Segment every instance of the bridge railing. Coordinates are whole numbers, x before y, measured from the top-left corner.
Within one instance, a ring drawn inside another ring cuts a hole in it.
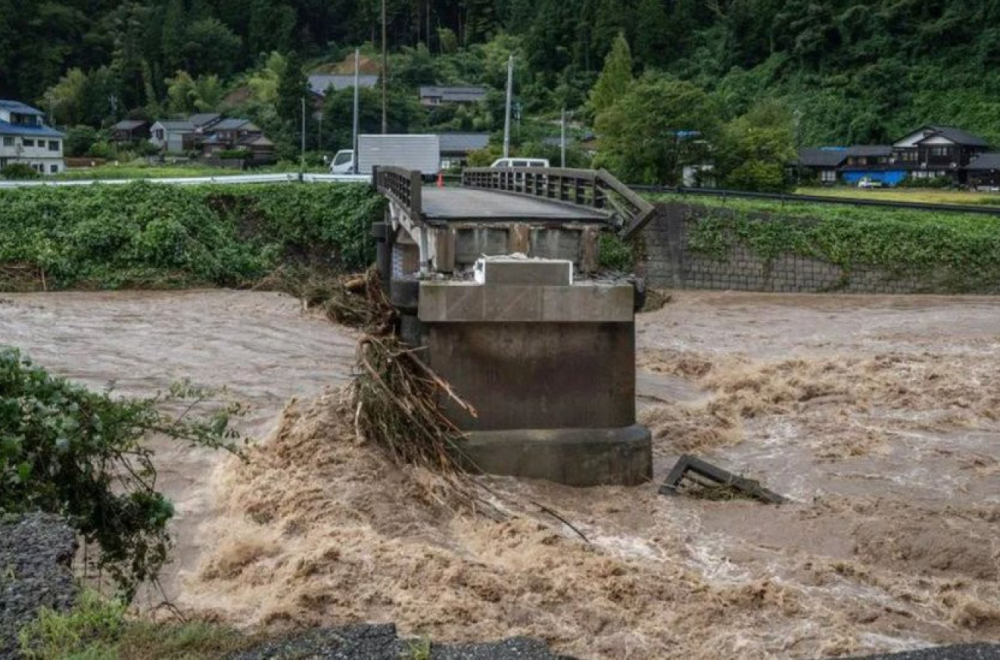
[[[391,200],[407,210],[413,220],[419,219],[422,209],[422,181],[420,172],[393,166],[373,167],[372,180],[377,190]]]
[[[617,219],[624,237],[631,236],[645,225],[656,211],[652,205],[605,170],[592,170],[557,168],[467,168],[462,171],[462,186],[520,194],[606,211]]]

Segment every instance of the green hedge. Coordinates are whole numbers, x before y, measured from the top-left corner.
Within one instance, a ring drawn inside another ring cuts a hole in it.
[[[1000,281],[1000,217],[958,213],[875,209],[861,207],[706,200],[702,203],[684,206],[696,221],[689,229],[689,246],[693,251],[723,259],[736,242],[744,245],[767,262],[784,253],[798,254],[838,264],[848,273],[858,267],[875,267],[890,275],[926,276],[929,282],[955,292],[994,291]]]
[[[42,283],[49,288],[88,287],[103,288],[184,286],[206,284],[240,287],[251,285],[283,264],[298,263],[347,270],[361,270],[373,259],[373,244],[368,235],[370,222],[381,217],[382,201],[368,186],[353,184],[289,184],[185,187],[141,182],[127,185],[97,185],[82,187],[42,187],[0,190],[0,289],[32,288]]]

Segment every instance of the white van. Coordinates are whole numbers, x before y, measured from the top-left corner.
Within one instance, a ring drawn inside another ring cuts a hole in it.
[[[533,158],[502,158],[492,162],[491,168],[522,168],[526,167],[541,168],[549,168],[549,159]]]

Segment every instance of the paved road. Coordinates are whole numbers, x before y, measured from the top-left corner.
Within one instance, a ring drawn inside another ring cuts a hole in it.
[[[463,219],[480,220],[525,219],[548,219],[568,221],[596,221],[601,222],[607,220],[607,215],[598,211],[520,195],[493,191],[461,188],[439,188],[425,187],[422,192],[422,212],[430,220],[454,220]]]

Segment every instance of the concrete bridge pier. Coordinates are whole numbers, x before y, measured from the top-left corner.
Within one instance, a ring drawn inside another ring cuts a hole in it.
[[[636,485],[652,478],[651,441],[649,431],[635,421],[635,334],[633,310],[634,291],[631,284],[575,284],[547,282],[538,267],[553,263],[571,267],[571,262],[521,261],[510,262],[507,273],[536,268],[537,283],[523,283],[527,278],[507,277],[522,283],[493,283],[489,270],[486,282],[421,282],[419,314],[429,365],[479,412],[475,418],[452,405],[449,416],[468,434],[463,453],[474,467],[487,473],[544,479],[575,486]]]

